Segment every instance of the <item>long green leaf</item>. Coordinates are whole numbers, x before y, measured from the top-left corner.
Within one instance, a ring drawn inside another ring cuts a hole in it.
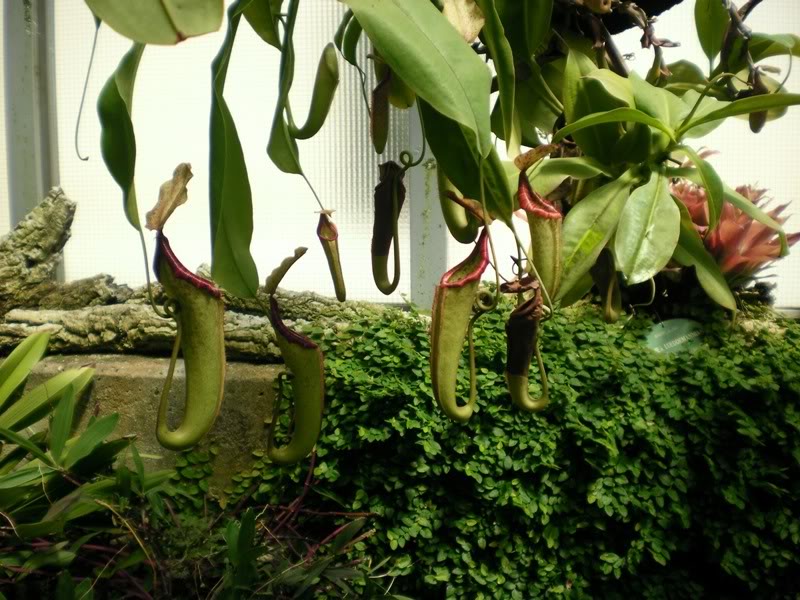
[[[227,72],[236,33],[243,12],[252,0],[241,0],[230,6],[227,34],[222,46],[212,64],[212,92],[210,126],[209,186],[210,220],[212,247],[212,277],[229,292],[240,297],[254,297],[259,281],[256,265],[250,253],[250,245],[253,231],[252,196],[247,169],[236,127],[223,95]]]
[[[526,45],[528,57],[530,58],[536,55],[540,48],[548,39],[550,32],[554,0],[524,0],[524,18]]]
[[[282,0],[255,0],[242,12],[249,24],[262,40],[280,50],[280,43],[277,26],[281,8]]]
[[[648,182],[632,192],[622,212],[617,229],[614,246],[617,264],[630,286],[646,281],[655,275],[669,262],[679,238],[680,228],[680,213],[670,194],[667,177],[658,172],[653,172]]]
[[[279,71],[279,91],[267,148],[267,152],[271,160],[281,171],[291,174],[303,175],[297,143],[291,135],[285,116],[286,109],[289,102],[289,95],[294,76],[294,58],[293,35],[300,0],[291,0],[286,18]]]
[[[724,38],[730,18],[727,11],[724,7],[722,0],[696,0],[695,7],[695,23],[698,37],[702,48],[709,60],[713,60],[721,50]]]
[[[515,82],[516,78],[513,53],[498,14],[493,0],[476,0],[477,4],[483,13],[485,20],[483,35],[494,64],[498,82],[500,103],[503,121],[504,139],[506,143],[507,154],[512,158],[516,157],[520,152],[522,129],[519,115],[516,110],[515,97]]]
[[[677,137],[681,138],[686,132],[701,125],[729,117],[763,111],[771,109],[791,106],[800,104],[800,94],[788,94],[780,93],[748,97],[734,101],[719,109],[711,111],[701,116],[696,117],[677,131]]]
[[[603,164],[589,157],[569,157],[544,160],[539,163],[529,175],[532,187],[538,194],[545,196],[551,193],[568,177],[579,180],[590,179],[600,175],[611,176]]]
[[[39,361],[45,353],[49,340],[49,333],[34,333],[22,341],[0,365],[0,410],[4,406],[14,392],[27,378],[31,370]]]
[[[113,431],[117,424],[120,416],[116,413],[105,416],[92,423],[79,437],[75,444],[69,449],[64,460],[64,467],[69,468],[76,464],[78,461],[92,453]]]
[[[636,109],[623,107],[600,113],[591,114],[581,118],[559,130],[553,138],[553,143],[558,143],[567,136],[587,128],[601,124],[620,122],[636,122],[645,124],[660,130],[667,134],[671,140],[675,141],[675,132],[666,124]]]
[[[53,466],[53,461],[34,443],[28,439],[10,430],[0,427],[0,436],[9,442],[23,448],[29,453],[44,463],[49,466]]]
[[[223,0],[193,0],[189,2],[182,0],[85,0],[88,6],[97,17],[123,36],[140,43],[170,45],[176,44],[190,37],[201,35],[218,30],[222,21],[224,6]]]
[[[710,164],[701,157],[698,153],[688,146],[682,146],[678,149],[682,151],[692,160],[696,167],[696,171],[699,175],[701,180],[701,185],[705,188],[706,192],[709,215],[709,227],[712,231],[717,227],[722,209],[724,195],[723,182],[717,173]]]
[[[136,42],[123,57],[115,71],[106,82],[99,95],[97,107],[101,128],[101,153],[108,170],[123,192],[123,204],[126,217],[129,222],[137,231],[141,231],[134,181],[136,157],[136,141],[131,118],[133,91],[136,76],[141,57],[145,46]]]
[[[481,156],[486,157],[493,147],[491,141],[489,95],[491,76],[487,67],[477,55],[429,0],[345,0],[374,45],[390,67],[418,96],[426,101],[439,113],[460,124],[473,133]]]
[[[62,454],[72,426],[74,412],[75,396],[73,387],[70,385],[66,389],[57,405],[53,415],[52,423],[50,429],[50,441],[49,439],[50,452],[55,462],[60,465]]]
[[[683,266],[693,266],[699,282],[710,298],[722,306],[732,311],[736,311],[736,302],[720,269],[713,257],[709,254],[697,232],[687,208],[679,200],[674,200],[681,214],[679,239],[673,255],[674,259]]]
[[[32,424],[44,417],[54,406],[69,386],[74,388],[76,396],[80,395],[82,391],[91,380],[95,370],[85,367],[78,369],[72,369],[62,372],[31,390],[4,412],[0,416],[0,427],[15,431]]]
[[[564,297],[583,277],[589,270],[614,233],[624,206],[630,194],[630,189],[636,178],[632,170],[625,173],[617,179],[599,188],[581,200],[565,217],[562,229],[564,265],[562,282],[556,299]]]
[[[422,99],[419,99],[419,111],[425,127],[426,139],[439,165],[456,188],[469,198],[480,200],[480,184],[481,164],[483,164],[484,188],[484,195],[487,207],[492,214],[510,224],[513,208],[513,193],[509,185],[505,170],[496,150],[492,147],[487,158],[482,160],[473,136],[460,124],[438,113]]]
[[[49,476],[56,470],[50,467],[39,465],[32,465],[18,469],[11,473],[0,478],[0,489],[11,489],[28,485],[35,481],[37,485],[41,484],[43,479],[49,479]]]

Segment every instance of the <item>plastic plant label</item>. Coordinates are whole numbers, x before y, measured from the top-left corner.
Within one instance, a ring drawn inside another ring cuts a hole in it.
[[[689,319],[670,319],[654,325],[646,337],[646,345],[653,350],[660,353],[671,353],[696,349],[702,344],[702,327],[699,322]]]

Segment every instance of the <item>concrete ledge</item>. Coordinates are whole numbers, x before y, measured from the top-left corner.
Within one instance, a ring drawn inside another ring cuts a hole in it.
[[[95,369],[93,384],[76,411],[77,428],[83,430],[92,414],[101,416],[117,412],[120,418],[114,437],[131,434],[136,435],[139,452],[156,458],[146,458],[148,468],[165,468],[173,466],[177,453],[162,448],[157,442],[155,433],[158,402],[168,369],[169,359],[126,355],[77,355],[47,357],[37,365],[28,381],[27,390],[66,369],[90,366]],[[285,369],[282,365],[258,365],[228,362],[223,404],[217,419],[203,446],[214,445],[218,448],[211,484],[218,488],[224,487],[235,473],[252,464],[252,451],[266,446],[265,420],[269,420],[275,396],[274,383],[279,373]],[[179,424],[183,410],[185,378],[183,360],[178,360],[170,393],[170,424]]]

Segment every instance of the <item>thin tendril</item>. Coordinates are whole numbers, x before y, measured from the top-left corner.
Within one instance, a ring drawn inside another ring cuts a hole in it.
[[[492,256],[493,266],[495,273],[496,286],[495,293],[495,300],[494,305],[496,306],[499,301],[500,293],[500,281],[497,257],[490,227],[488,221],[488,212],[485,201],[484,186],[483,159],[482,157],[479,167],[480,199],[483,215],[484,227],[488,235],[490,248]]]
[[[301,173],[301,175],[311,191],[313,195],[321,210],[324,211],[326,210],[323,205],[318,195],[305,173]]]
[[[150,268],[145,240],[143,232],[140,227],[139,232],[140,241],[144,260],[147,292],[149,302],[155,313],[162,318],[170,318],[170,314],[166,310],[162,312],[161,308],[155,303],[152,291],[152,285],[150,275]]]
[[[403,172],[407,171],[407,170],[420,164],[423,160],[426,154],[427,149],[425,128],[420,109],[419,108],[419,103],[417,103],[417,107],[422,137],[422,147],[420,155],[418,159],[414,162],[412,154],[406,150],[401,151],[399,159],[403,166]]]
[[[80,123],[91,71],[94,58],[100,25],[99,19],[96,23],[96,27],[93,40],[89,63],[83,88],[76,122],[74,138],[74,146],[77,157],[82,161],[88,161],[90,156],[83,157],[80,152],[78,139]]]
[[[680,125],[677,132],[678,138],[682,132],[683,134],[683,129],[691,120],[699,108],[702,102],[708,94],[712,86],[716,84],[720,79],[735,77],[735,74],[725,72],[719,74],[710,80],[706,85],[703,91],[696,101],[692,109]]]
[[[544,297],[546,307],[549,309],[551,316],[553,312],[553,305],[550,296],[537,271],[532,257],[528,252],[527,248],[523,245],[512,221],[511,224],[511,228],[519,251],[523,252],[528,262],[529,268],[533,275],[538,281]]]

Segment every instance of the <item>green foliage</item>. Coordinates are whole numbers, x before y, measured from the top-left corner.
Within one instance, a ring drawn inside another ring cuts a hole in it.
[[[160,490],[172,472],[145,473],[139,456],[130,437],[106,441],[113,431],[119,417],[115,414],[91,420],[83,432],[72,435],[76,402],[94,374],[90,368],[64,371],[25,394],[18,393],[33,368],[43,355],[48,341],[47,334],[37,334],[23,341],[0,366],[0,388],[3,392],[3,409],[0,413],[0,510],[4,522],[0,534],[3,552],[0,558],[1,589],[13,583],[15,595],[43,595],[54,586],[61,598],[90,597],[87,591],[97,578],[112,580],[143,564],[147,554],[127,535],[134,530],[124,526],[126,513],[134,507],[158,502]],[[129,449],[136,466],[135,473],[113,463]],[[36,423],[50,415],[49,428],[35,433],[22,428]],[[75,586],[72,577],[83,580]]]
[[[544,324],[542,341],[552,397],[549,410],[532,416],[512,408],[502,378],[505,342],[500,334],[508,306],[477,321],[476,336],[480,401],[468,425],[453,424],[436,410],[427,373],[428,334],[422,317],[387,310],[377,321],[353,323],[347,330],[311,330],[326,350],[328,404],[314,472],[317,482],[306,500],[320,510],[372,512],[375,535],[356,544],[354,555],[388,559],[387,572],[397,578],[391,590],[416,597],[527,598],[561,595],[610,598],[791,597],[799,590],[793,574],[800,565],[799,486],[800,426],[800,326],[765,313],[734,328],[719,314],[704,316],[704,348],[689,354],[659,355],[644,347],[643,339],[653,322],[642,316],[611,326],[603,323],[596,306],[582,305],[561,312]],[[261,459],[237,478],[232,498],[279,505],[296,494],[308,464],[281,469]],[[466,397],[468,378],[464,369],[460,376],[461,397]]]

